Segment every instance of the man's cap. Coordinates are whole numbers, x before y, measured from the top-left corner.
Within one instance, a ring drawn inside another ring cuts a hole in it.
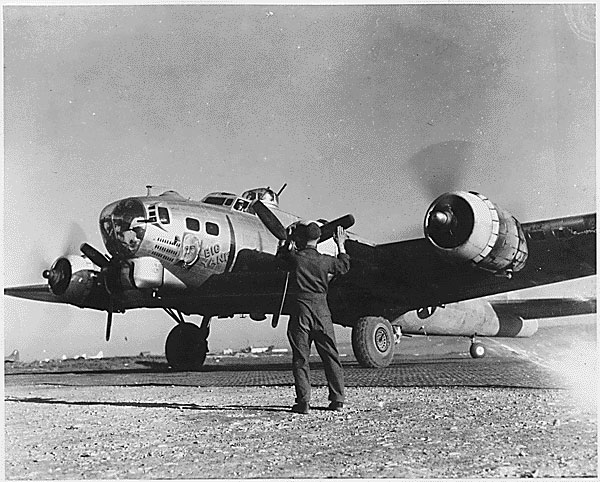
[[[321,230],[319,226],[314,222],[302,222],[297,224],[294,235],[299,239],[307,242],[317,240],[321,237]]]
[[[318,240],[321,236],[321,229],[316,223],[312,222],[307,226],[307,240]]]

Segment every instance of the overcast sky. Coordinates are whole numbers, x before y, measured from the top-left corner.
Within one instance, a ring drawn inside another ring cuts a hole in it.
[[[454,188],[480,191],[524,222],[595,211],[595,49],[592,4],[580,8],[555,5],[252,6],[244,5],[146,6],[4,7],[4,258],[4,283],[10,286],[42,282],[41,274],[69,245],[76,246],[85,240],[102,249],[97,220],[102,207],[119,198],[145,194],[147,184],[161,185],[196,199],[213,190],[240,192],[253,187],[287,185],[280,207],[308,218],[332,218],[350,212],[358,219],[353,231],[378,243],[420,236],[423,216],[433,197]],[[163,311],[135,310],[115,317],[112,342],[104,343],[104,313],[4,297],[5,351],[18,348],[25,360],[81,353],[134,354],[144,350],[160,353],[173,322]],[[274,333],[268,325],[241,320],[214,322],[210,348],[278,343],[285,346],[285,323]]]

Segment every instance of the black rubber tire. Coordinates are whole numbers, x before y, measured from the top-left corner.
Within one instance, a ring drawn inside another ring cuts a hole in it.
[[[394,333],[390,322],[382,317],[366,317],[358,320],[352,331],[352,345],[354,354],[358,362],[362,367],[369,368],[383,368],[389,366],[393,358],[394,352]]]
[[[208,349],[207,339],[201,328],[192,323],[183,323],[178,325],[173,328],[166,339],[165,348],[165,353],[168,363],[174,370],[183,371],[192,371],[199,370],[204,363]]]
[[[472,358],[482,358],[485,356],[486,352],[485,346],[480,343],[475,342],[471,344],[470,349],[469,351]]]

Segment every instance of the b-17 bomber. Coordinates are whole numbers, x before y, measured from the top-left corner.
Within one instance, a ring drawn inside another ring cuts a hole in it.
[[[536,332],[539,318],[596,312],[596,299],[511,300],[489,301],[486,296],[588,276],[596,274],[596,215],[588,214],[520,224],[514,216],[478,192],[453,191],[437,197],[424,213],[424,237],[381,244],[373,243],[349,231],[345,247],[352,260],[349,273],[331,281],[328,300],[334,323],[352,328],[352,348],[359,363],[366,367],[386,367],[391,363],[396,345],[403,335],[462,336],[472,339],[470,354],[474,359],[486,355],[481,338],[531,336]],[[211,320],[245,314],[259,321],[272,314],[274,325],[281,314],[290,315],[291,302],[284,289],[287,274],[276,255],[278,248],[302,218],[279,208],[280,191],[259,187],[240,194],[213,192],[196,202],[173,191],[121,199],[106,206],[99,215],[99,227],[107,254],[84,242],[80,254],[64,253],[42,274],[47,283],[5,288],[6,295],[46,302],[61,303],[107,312],[106,339],[110,338],[113,314],[140,308],[161,308],[177,323],[166,338],[165,351],[168,363],[176,370],[200,369],[206,359]],[[336,256],[337,248],[331,237],[338,225],[350,229],[355,220],[351,214],[342,215],[334,221],[318,220],[322,233],[318,246],[320,252]],[[185,320],[189,315],[202,315],[200,325]]]

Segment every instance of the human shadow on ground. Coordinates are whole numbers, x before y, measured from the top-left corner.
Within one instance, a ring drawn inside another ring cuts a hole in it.
[[[50,398],[38,397],[6,397],[5,402],[76,406],[113,406],[120,407],[170,409],[181,410],[218,411],[239,411],[286,412],[292,413],[290,405],[271,405],[267,406],[261,405],[234,404],[218,405],[201,405],[193,403],[146,402],[120,401],[73,401]],[[327,407],[321,407],[311,406],[311,410],[325,410],[329,411]]]

